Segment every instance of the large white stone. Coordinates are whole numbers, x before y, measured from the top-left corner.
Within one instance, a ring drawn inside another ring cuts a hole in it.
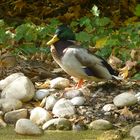
[[[73,104],[72,105],[71,101],[64,98],[63,98],[59,100],[58,100],[55,104],[52,111],[55,116],[59,117],[63,117],[68,116],[69,117],[75,114],[75,108]]]
[[[4,112],[8,112],[13,110],[20,109],[22,106],[22,102],[19,100],[15,99],[11,98],[13,99],[9,98],[2,98],[4,99],[0,99],[0,106],[2,111]]]
[[[31,112],[30,116],[30,120],[37,124],[38,125],[40,125],[47,121],[51,119],[52,117],[50,113],[44,109],[40,107],[38,107],[34,108]]]
[[[137,98],[135,97],[136,96],[130,93],[125,92],[123,93],[122,93],[116,96],[113,100],[114,104],[118,107],[128,106],[133,105],[137,103]]]
[[[0,80],[0,90],[2,90],[12,82],[21,76],[25,76],[24,75],[23,73],[16,73],[12,74],[4,79],[2,80]]]
[[[11,98],[18,99],[24,102],[30,101],[33,97],[35,92],[35,89],[33,84],[30,79],[25,76],[20,76],[18,77],[13,81],[6,86],[3,90],[1,94],[2,97],[5,98]]]
[[[29,135],[38,135],[42,134],[42,130],[34,123],[30,120],[28,119],[19,119],[16,124],[15,129],[16,133],[20,134]]]

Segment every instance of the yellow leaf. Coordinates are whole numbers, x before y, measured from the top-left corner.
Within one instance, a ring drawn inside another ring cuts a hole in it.
[[[95,47],[98,48],[103,48],[106,43],[106,42],[108,38],[109,37],[105,37],[98,39],[96,42]]]
[[[126,65],[124,68],[120,69],[120,74],[123,79],[127,78],[129,73],[128,71],[128,67]]]

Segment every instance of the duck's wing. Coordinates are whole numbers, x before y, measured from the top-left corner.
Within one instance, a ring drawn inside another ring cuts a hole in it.
[[[75,48],[73,51],[75,56],[80,63],[81,63],[82,67],[82,68],[87,75],[90,76],[94,76],[100,79],[112,79],[112,75],[115,75],[115,72],[111,66],[102,58],[92,54],[87,50],[83,48]]]

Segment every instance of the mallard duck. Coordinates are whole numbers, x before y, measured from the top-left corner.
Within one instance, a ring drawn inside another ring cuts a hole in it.
[[[50,41],[47,42],[47,45],[51,47],[51,53],[53,58],[60,67],[68,74],[78,79],[79,81],[77,84],[76,88],[80,88],[82,86],[83,82],[83,80],[93,80],[97,82],[99,81],[106,80],[110,80],[114,78],[117,74],[115,70],[102,58],[99,56],[91,54],[88,50],[81,46],[76,43],[75,39],[75,35],[74,33],[68,26],[64,25],[60,25],[56,30],[56,31],[53,37]]]

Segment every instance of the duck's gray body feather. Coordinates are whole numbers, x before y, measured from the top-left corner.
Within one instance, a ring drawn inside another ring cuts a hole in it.
[[[64,71],[70,75],[79,79],[93,80],[97,81],[106,80],[112,79],[113,71],[114,71],[109,64],[102,59],[103,58],[98,57],[95,55],[93,55],[86,50],[87,49],[77,47],[74,45],[73,47],[72,45],[69,47],[67,47],[63,49],[61,55],[57,52],[56,46],[51,46],[51,49],[52,55],[54,59],[60,66]]]

